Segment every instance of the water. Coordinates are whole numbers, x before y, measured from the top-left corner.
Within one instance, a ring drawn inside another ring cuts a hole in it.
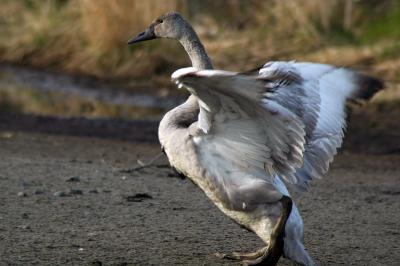
[[[46,115],[74,117],[97,117],[159,119],[163,113],[184,101],[185,96],[163,96],[157,95],[157,90],[149,88],[143,92],[139,92],[129,91],[122,85],[98,81],[92,78],[84,77],[79,77],[28,68],[9,65],[0,65],[0,110],[4,111],[42,115]]]

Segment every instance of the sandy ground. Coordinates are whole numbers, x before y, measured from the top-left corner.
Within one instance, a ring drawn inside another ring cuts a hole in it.
[[[160,150],[155,138],[154,122],[147,130],[145,125],[134,123],[121,126],[116,122],[110,123],[104,122],[89,123],[84,131],[73,128],[80,121],[50,121],[54,127],[32,129],[33,118],[21,117],[24,125],[7,124],[3,117],[0,131],[0,265],[240,265],[234,262],[221,260],[213,256],[213,252],[250,251],[262,246],[262,242],[253,234],[241,228],[215,208],[200,190],[187,179],[182,179],[166,166],[165,158],[159,161],[157,166],[130,173],[119,171],[134,166],[138,156],[145,161],[158,154]],[[400,265],[400,153],[385,154],[357,153],[346,150],[340,153],[326,178],[313,183],[311,191],[296,200],[305,223],[305,243],[311,255],[322,265]],[[292,265],[287,260],[281,259],[278,265]]]

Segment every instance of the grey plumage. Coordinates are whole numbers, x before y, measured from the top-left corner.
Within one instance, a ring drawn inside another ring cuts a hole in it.
[[[282,180],[300,190],[305,190],[312,179],[321,178],[327,171],[337,149],[341,146],[345,124],[345,113],[344,106],[347,99],[362,98],[367,99],[382,88],[381,83],[375,79],[349,70],[322,64],[287,62],[269,62],[257,70],[241,73],[213,70],[211,62],[203,46],[191,26],[178,13],[168,13],[153,22],[147,30],[134,39],[130,43],[157,38],[170,38],[178,40],[185,49],[191,59],[193,67],[179,70],[172,75],[172,79],[179,88],[183,87],[192,94],[186,102],[167,113],[160,123],[159,138],[172,166],[195,182],[215,204],[220,210],[240,224],[253,231],[269,246],[256,254],[260,256],[248,262],[257,263],[272,256],[270,248],[276,248],[277,235],[282,236],[282,232],[274,232],[279,228],[285,231],[283,250],[286,257],[304,265],[315,265],[303,246],[303,223],[296,206],[287,203],[289,193]],[[285,210],[291,214],[282,220]]]

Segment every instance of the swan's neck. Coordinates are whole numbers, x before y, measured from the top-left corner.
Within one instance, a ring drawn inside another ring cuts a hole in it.
[[[174,138],[175,133],[182,131],[186,131],[192,123],[196,122],[199,109],[197,100],[195,96],[191,95],[186,102],[178,106],[166,113],[160,123],[158,133],[160,142],[162,146],[167,146],[170,138]],[[175,139],[175,141],[180,141],[180,139]]]
[[[210,59],[208,56],[204,47],[200,41],[197,35],[191,26],[188,25],[187,28],[186,34],[183,35],[179,40],[179,41],[182,45],[186,51],[190,58],[192,63],[192,66],[200,70],[205,69],[213,69],[213,67]]]
[[[199,113],[199,108],[197,98],[193,95],[191,95],[186,102],[176,107],[167,113],[162,120],[159,127],[159,138],[162,146],[168,146],[168,139],[180,132],[186,132],[191,124],[196,121]],[[187,23],[186,28],[186,33],[179,40],[189,56],[193,67],[200,70],[207,69],[213,69],[211,61],[197,35],[191,26]],[[179,141],[177,138],[173,141]]]

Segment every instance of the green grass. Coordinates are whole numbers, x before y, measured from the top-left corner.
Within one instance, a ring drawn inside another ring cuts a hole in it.
[[[393,3],[383,12],[377,16],[372,17],[372,19],[366,22],[361,29],[360,39],[364,42],[369,43],[374,43],[383,39],[391,39],[395,40],[400,41],[400,1],[393,1]],[[371,9],[371,13],[373,12]]]

